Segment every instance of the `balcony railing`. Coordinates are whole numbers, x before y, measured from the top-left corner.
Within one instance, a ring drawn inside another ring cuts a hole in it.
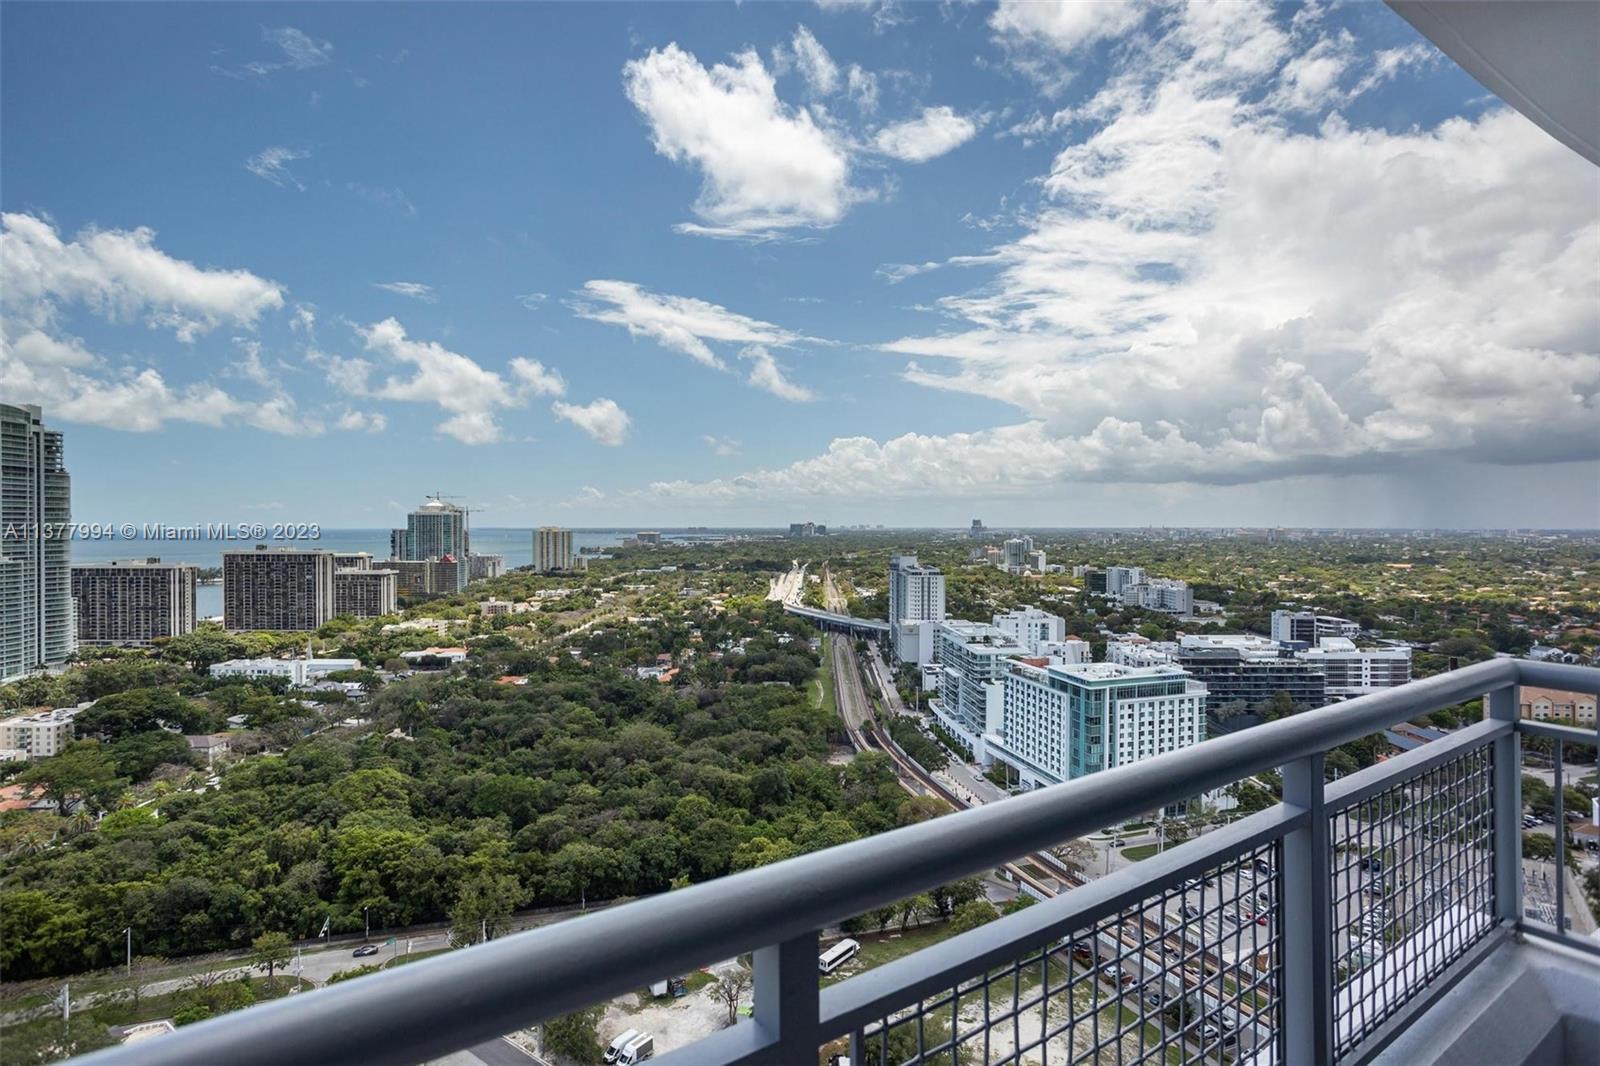
[[[1366,1062],[1375,1056],[1476,964],[1515,933],[1563,942],[1600,960],[1600,944],[1566,933],[1560,759],[1565,745],[1595,746],[1596,732],[1519,719],[1518,684],[1600,694],[1600,670],[1501,658],[1272,723],[1115,770],[201,1023],[149,1043],[100,1052],[82,1060],[97,1066],[420,1062],[710,964],[753,951],[754,1017],[657,1058],[662,1064],[817,1063],[821,1048],[847,1046],[852,1064],[922,1062]],[[819,990],[819,934],[842,920],[1274,768],[1283,774],[1283,802],[1211,833],[936,945]],[[1530,735],[1554,742],[1557,858],[1553,925],[1526,918],[1522,902],[1521,741]],[[1419,715],[1483,696],[1485,719],[1441,739],[1325,786],[1322,758],[1329,750]]]

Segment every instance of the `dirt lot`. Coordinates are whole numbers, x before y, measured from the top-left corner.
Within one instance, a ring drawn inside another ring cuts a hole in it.
[[[608,1045],[615,1036],[630,1028],[653,1035],[655,1055],[685,1046],[726,1027],[727,1007],[718,998],[714,981],[680,999],[650,997],[647,993],[634,993],[609,1001],[598,1026],[602,1045]],[[738,965],[733,959],[707,968],[712,977]],[[747,991],[741,1005],[748,1006],[750,997]]]

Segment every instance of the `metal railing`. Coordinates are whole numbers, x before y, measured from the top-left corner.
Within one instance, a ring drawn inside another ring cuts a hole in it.
[[[1297,1065],[1366,1061],[1513,931],[1555,938],[1599,955],[1593,944],[1523,919],[1521,897],[1521,737],[1540,736],[1561,745],[1596,743],[1593,731],[1518,720],[1517,684],[1600,693],[1600,670],[1500,659],[1410,683],[1086,778],[183,1028],[159,1041],[95,1053],[84,1064],[391,1063],[431,1059],[691,970],[753,951],[754,1017],[657,1058],[665,1066],[718,1063],[815,1063],[824,1048],[848,1049],[852,1063],[1281,1061]],[[1282,772],[1283,802],[1124,869],[819,990],[818,935],[842,920],[1269,770]],[[1325,786],[1323,753],[1403,721],[1483,695],[1484,721]]]

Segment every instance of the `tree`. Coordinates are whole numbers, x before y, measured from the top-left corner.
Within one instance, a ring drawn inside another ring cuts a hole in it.
[[[252,941],[252,964],[267,974],[269,984],[274,983],[274,972],[277,967],[288,963],[291,953],[291,945],[288,935],[282,932],[264,932]]]
[[[547,1021],[543,1026],[542,1050],[546,1057],[561,1060],[581,1066],[600,1066],[604,1053],[598,1033],[597,1027],[603,1008],[595,1006]]]
[[[928,894],[918,894],[900,901],[896,911],[899,931],[903,934],[913,921],[935,909],[935,903]]]
[[[952,915],[949,925],[950,932],[954,935],[972,930],[997,919],[997,915],[993,906],[986,900],[975,899],[960,905]]]
[[[744,967],[736,965],[719,976],[716,991],[717,998],[724,1004],[728,1013],[728,1026],[736,1024],[741,998],[751,989],[751,975]]]
[[[494,938],[509,928],[509,919],[524,895],[515,876],[484,870],[462,882],[450,918],[453,936],[460,942],[470,944]]]
[[[70,816],[70,805],[76,802],[104,809],[126,785],[127,781],[117,776],[114,765],[99,743],[91,740],[72,742],[55,756],[40,761],[16,778],[20,783],[39,785],[45,798],[54,801],[61,817]]]
[[[141,995],[152,974],[168,965],[168,960],[162,956],[152,955],[139,955],[132,959],[131,967],[133,982],[131,988],[133,1004],[136,1010],[139,1005]]]

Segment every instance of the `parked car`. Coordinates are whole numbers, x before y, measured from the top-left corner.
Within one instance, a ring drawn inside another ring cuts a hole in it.
[[[359,958],[375,956],[379,954],[379,947],[374,944],[365,944],[360,946],[353,951],[353,957]]]

